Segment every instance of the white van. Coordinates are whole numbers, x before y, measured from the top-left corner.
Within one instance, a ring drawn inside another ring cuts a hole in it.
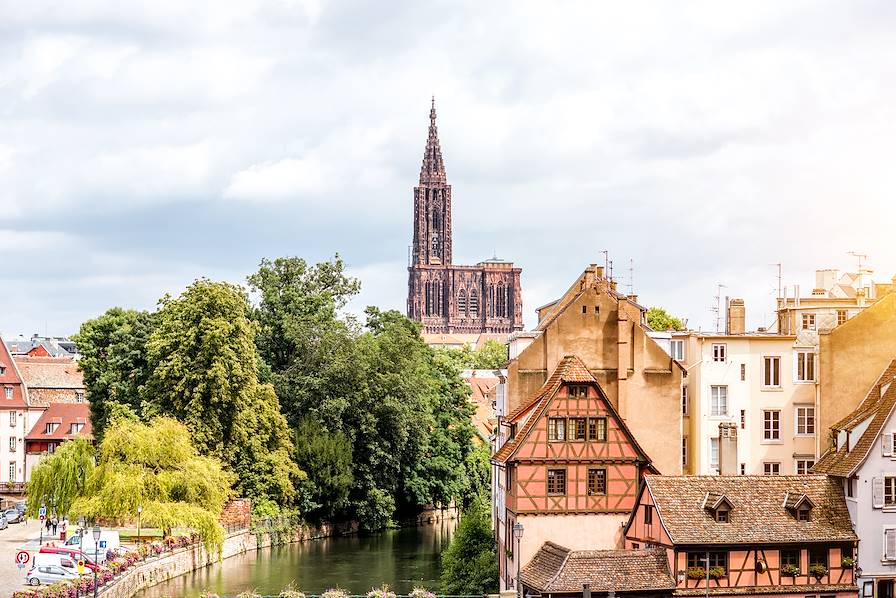
[[[118,550],[120,546],[119,532],[112,530],[102,530],[100,534],[99,546],[96,550],[92,529],[88,528],[83,531],[83,546],[81,543],[81,538],[77,535],[72,536],[66,541],[66,545],[78,547],[88,556],[93,557],[96,555],[97,562],[101,564],[106,561],[106,555],[108,550]]]
[[[38,553],[34,555],[32,568],[53,567],[63,568],[66,572],[73,573],[77,576],[77,564],[75,560],[68,555],[52,553]]]

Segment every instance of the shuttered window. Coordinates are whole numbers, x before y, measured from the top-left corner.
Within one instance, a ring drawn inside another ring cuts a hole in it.
[[[896,528],[891,526],[883,527],[883,542],[882,547],[883,549],[882,560],[887,560],[889,561],[896,560]]]
[[[881,441],[882,455],[892,457],[894,454],[894,435],[891,431],[887,433],[883,433],[881,437]]]

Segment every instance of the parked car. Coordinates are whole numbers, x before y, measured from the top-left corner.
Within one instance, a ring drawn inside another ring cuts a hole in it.
[[[20,514],[24,514],[27,504],[26,502],[19,502],[15,503],[14,508],[19,511]]]
[[[17,509],[13,508],[12,509],[8,509],[3,513],[6,518],[8,523],[20,523],[22,520],[22,515]]]
[[[83,552],[75,546],[42,546],[37,554],[54,554],[67,556],[72,559],[76,564],[78,560],[84,560],[85,567],[90,570],[95,570],[99,571],[102,568],[96,564],[91,556]]]
[[[5,516],[6,515],[0,514],[0,529],[6,529],[8,526],[8,522]]]
[[[52,584],[62,581],[75,580],[79,578],[77,571],[72,571],[57,565],[47,564],[35,566],[26,575],[26,583],[35,586],[43,584]]]

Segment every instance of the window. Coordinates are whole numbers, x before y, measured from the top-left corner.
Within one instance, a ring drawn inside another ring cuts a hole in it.
[[[584,441],[586,438],[586,430],[587,418],[569,418],[569,440]]]
[[[706,552],[687,552],[687,564],[688,568],[695,567],[706,567],[707,563],[707,556]],[[722,567],[727,572],[727,552],[710,552],[708,556],[709,558],[709,567]]]
[[[767,476],[776,475],[780,475],[780,463],[772,462],[763,462],[763,474]]]
[[[837,310],[837,326],[841,325],[846,322],[848,318],[848,314],[847,310]]]
[[[847,497],[852,498],[854,497],[855,478],[848,478],[844,481],[845,489],[845,493]]]
[[[51,442],[52,443],[48,443],[47,447],[47,451],[49,454],[53,454],[55,452],[56,444]]]
[[[797,363],[796,382],[815,382],[815,355],[813,351],[801,351],[796,351]]]
[[[800,551],[797,549],[782,549],[780,552],[781,566],[790,565],[796,567],[798,574],[800,570]]]
[[[461,289],[458,295],[457,307],[459,315],[463,316],[467,315],[467,296],[465,290]]]
[[[4,364],[0,364],[0,375],[3,375],[5,372],[6,367]]]
[[[684,361],[684,340],[671,340],[671,357],[678,361]]]
[[[682,441],[682,467],[686,467],[688,464],[688,440],[687,436],[683,436]]]
[[[828,566],[828,547],[810,547],[808,551],[808,563],[810,567],[813,565],[823,565],[826,569]]]
[[[17,422],[17,413],[14,411],[10,411],[9,418],[9,422],[11,427],[15,427]]]
[[[6,399],[12,399],[13,397],[13,391],[12,387],[7,386],[6,388],[5,386],[5,395]]]
[[[47,423],[45,429],[45,434],[53,434],[60,424],[58,423],[54,423],[50,422],[52,423]]]
[[[577,385],[568,387],[568,396],[571,398],[587,398],[587,386]]]
[[[745,381],[746,379],[746,364],[741,363],[740,368],[740,377],[741,381]]]
[[[607,438],[607,419],[604,417],[600,417],[596,418],[588,418],[588,432],[587,439],[593,441],[602,442],[606,442]]]
[[[16,452],[17,440],[14,436],[9,438],[9,451],[12,453]]]
[[[606,494],[606,469],[598,468],[588,469],[587,487],[589,495],[602,495]]]
[[[816,318],[815,314],[811,313],[803,313],[802,316],[802,330],[815,330],[816,324]]]
[[[896,527],[890,526],[884,526],[883,531],[882,560],[889,561],[896,560]]]
[[[547,469],[547,491],[549,495],[562,495],[566,493],[566,469]]]
[[[84,425],[83,423],[72,423],[70,427],[69,435],[70,434],[78,434],[83,429]]]
[[[717,522],[722,523],[728,523],[730,519],[729,518],[729,510],[726,508],[719,508],[715,514],[715,518]]]
[[[717,343],[712,345],[712,353],[714,362],[726,362],[726,344],[721,343]]]
[[[763,410],[763,439],[767,441],[776,441],[780,440],[780,411],[774,410]]]
[[[548,418],[548,441],[566,441],[566,420],[563,418]]]
[[[814,406],[796,406],[796,435],[815,435],[815,410]]]
[[[763,359],[763,386],[776,388],[781,386],[780,377],[780,356],[765,356]]]
[[[810,516],[811,508],[804,507],[797,510],[797,520],[802,522],[806,522],[810,521],[811,514]]]
[[[746,475],[745,467],[745,463],[741,463],[740,466],[740,475]]]
[[[653,505],[644,505],[644,525],[651,525],[653,518]]]
[[[746,414],[745,410],[740,410],[740,415],[741,429],[745,429],[746,418]]]
[[[710,438],[710,467],[714,469],[718,470],[719,466],[719,438]]]
[[[80,391],[76,391],[76,403],[80,403],[79,404],[84,402],[84,393]]]
[[[896,476],[887,476],[883,478],[883,505],[888,507],[892,506],[896,506]]]
[[[681,388],[682,414],[685,416],[689,415],[689,407],[688,386],[682,386]]]
[[[809,470],[814,466],[815,462],[813,459],[797,459],[795,468],[796,474],[800,475],[809,474],[810,472]]]
[[[711,416],[725,416],[728,414],[727,393],[727,386],[715,386],[711,386]]]
[[[10,463],[9,461],[9,476],[8,480],[11,482],[14,482],[16,478],[16,463],[15,461],[11,461]]]

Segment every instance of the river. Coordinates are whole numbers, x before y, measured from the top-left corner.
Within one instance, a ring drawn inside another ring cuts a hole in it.
[[[304,592],[317,594],[331,587],[340,587],[352,594],[362,594],[386,582],[397,593],[406,593],[416,586],[438,591],[441,551],[447,546],[456,524],[453,520],[418,527],[389,530],[372,535],[329,538],[268,548],[235,556],[213,565],[173,579],[138,593],[135,598],[197,598],[204,588],[223,596],[234,596],[249,588],[263,595],[276,595],[291,582]]]

